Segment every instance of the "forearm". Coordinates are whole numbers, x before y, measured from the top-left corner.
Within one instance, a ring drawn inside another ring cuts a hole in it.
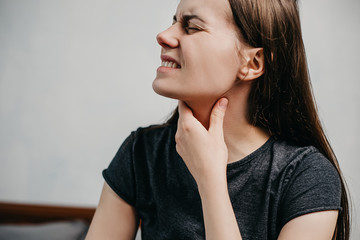
[[[242,240],[241,235],[232,206],[228,192],[227,184],[226,179],[219,181],[208,182],[201,186],[199,184],[199,192],[201,197],[203,212],[205,226],[206,238],[208,240],[214,240],[224,239],[231,240]]]

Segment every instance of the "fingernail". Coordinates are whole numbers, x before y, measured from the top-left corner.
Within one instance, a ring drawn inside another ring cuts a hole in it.
[[[220,98],[219,105],[220,107],[224,109],[227,107],[228,101],[226,98],[222,98],[221,100]]]

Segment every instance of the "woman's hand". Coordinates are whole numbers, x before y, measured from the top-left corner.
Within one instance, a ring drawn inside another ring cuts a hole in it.
[[[176,150],[183,159],[189,170],[197,183],[201,199],[205,226],[206,239],[231,239],[242,240],[234,212],[231,203],[227,186],[226,170],[228,158],[228,151],[224,140],[223,127],[223,122],[228,102],[227,98],[221,98],[214,106],[211,112],[210,118],[209,131],[194,117],[190,108],[183,102],[179,101],[179,112],[178,129],[175,137],[176,143]]]
[[[228,151],[224,140],[223,127],[223,122],[228,102],[227,98],[221,98],[213,107],[210,117],[210,125],[208,130],[194,117],[191,109],[183,102],[179,100],[179,113],[178,128],[175,136],[176,146],[176,150],[183,159],[189,170],[199,186],[203,186],[210,183],[209,181],[226,180],[226,170],[228,158]]]

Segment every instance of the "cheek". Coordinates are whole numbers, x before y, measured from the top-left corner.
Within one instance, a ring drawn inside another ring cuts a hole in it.
[[[231,45],[212,44],[204,44],[197,48],[199,51],[193,51],[187,54],[190,56],[186,59],[189,59],[189,71],[193,77],[192,81],[196,82],[202,86],[202,88],[207,89],[210,91],[223,92],[229,90],[235,83],[238,71],[238,57],[234,47]]]

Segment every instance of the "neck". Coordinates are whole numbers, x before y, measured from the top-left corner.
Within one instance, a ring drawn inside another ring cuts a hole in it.
[[[250,124],[246,118],[247,108],[247,101],[250,85],[238,86],[233,89],[224,95],[229,101],[228,107],[225,115],[223,127],[224,131],[224,139],[228,149],[229,158],[228,163],[240,160],[254,151],[264,144],[269,139],[270,135],[261,129]],[[217,99],[200,102],[201,101],[192,101],[186,102],[192,110],[194,115],[202,124],[208,130],[210,122],[209,122],[211,111]]]
[[[210,119],[211,111],[213,107],[216,102],[216,100],[210,101],[212,100],[208,101],[204,101],[202,102],[196,101],[188,101],[186,102],[187,104],[192,110],[194,117],[207,129],[209,129],[210,123]]]

